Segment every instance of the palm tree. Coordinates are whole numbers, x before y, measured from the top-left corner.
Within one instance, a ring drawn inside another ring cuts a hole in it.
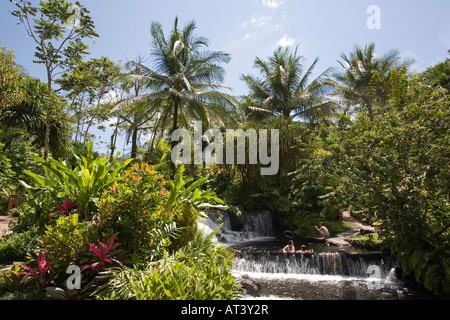
[[[389,90],[386,85],[389,76],[392,69],[399,69],[404,66],[408,67],[415,61],[412,59],[402,59],[397,50],[391,50],[380,58],[376,57],[375,48],[375,44],[371,43],[363,48],[357,47],[349,55],[341,54],[342,61],[338,61],[344,71],[334,75],[336,80],[332,84],[338,89],[338,93],[351,105],[358,106],[367,110],[370,120],[374,120],[374,107],[377,105],[382,106],[386,103]]]
[[[14,138],[21,136],[25,136],[33,140],[33,145],[38,148],[45,147],[45,132],[46,128],[44,107],[47,101],[47,85],[39,80],[31,77],[21,72],[18,79],[23,99],[20,103],[12,104],[4,109],[0,114],[0,122],[4,124],[8,129],[4,135],[0,139],[0,143],[4,138],[5,146],[5,150],[8,149]],[[63,101],[53,93],[52,98],[53,102],[52,107],[52,120],[50,124],[50,133],[49,148],[53,155],[57,156],[61,156],[65,155],[68,142],[70,141],[68,124],[67,120],[57,116],[62,112],[61,108]]]
[[[229,111],[235,108],[236,102],[232,96],[222,91],[229,88],[222,85],[225,72],[221,64],[229,62],[230,56],[224,52],[207,50],[208,42],[205,38],[193,36],[196,25],[194,21],[189,22],[182,31],[178,27],[178,18],[176,18],[170,36],[166,38],[160,24],[154,21],[151,26],[151,33],[153,40],[153,49],[150,56],[153,61],[153,69],[136,62],[129,62],[127,67],[139,71],[134,73],[124,74],[123,78],[141,82],[146,92],[132,98],[119,102],[115,109],[123,108],[132,105],[135,113],[141,117],[154,118],[154,124],[153,140],[163,133],[166,128],[170,127],[170,133],[182,126],[186,128],[190,127],[192,120],[201,120],[204,126],[209,127],[211,123],[224,127],[233,120],[230,116]]]
[[[328,87],[326,80],[327,75],[330,73],[331,69],[327,69],[317,77],[310,81],[313,71],[319,60],[317,57],[303,74],[302,56],[297,55],[297,47],[293,53],[287,48],[283,49],[279,47],[268,61],[264,61],[257,57],[255,61],[255,66],[260,72],[261,76],[257,77],[250,75],[242,75],[242,78],[250,89],[250,94],[247,98],[246,105],[252,105],[246,108],[255,116],[275,117],[280,116],[286,119],[293,119],[298,117],[302,119],[311,120],[317,119],[321,114],[327,113],[338,106],[336,102],[329,99],[326,95]]]

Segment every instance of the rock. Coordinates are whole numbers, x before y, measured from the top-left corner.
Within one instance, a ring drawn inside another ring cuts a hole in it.
[[[233,230],[242,230],[244,223],[245,218],[245,214],[244,209],[242,205],[239,205],[235,206],[229,206],[229,209],[227,210],[229,218],[230,218],[230,223]]]
[[[308,237],[305,237],[301,239],[304,241],[318,243],[324,243],[327,241],[322,237],[318,237],[320,236],[314,237],[316,236],[312,236]]]
[[[362,227],[359,231],[360,235],[369,234],[369,233],[373,233],[373,230],[368,229],[364,229]]]
[[[260,288],[258,284],[247,275],[245,274],[237,278],[236,279],[237,283],[244,289],[246,295],[252,296],[255,297],[260,297]]]
[[[332,245],[336,246],[340,246],[344,247],[351,246],[351,244],[342,238],[338,237],[334,237],[336,238],[330,238],[326,240],[326,242]]]

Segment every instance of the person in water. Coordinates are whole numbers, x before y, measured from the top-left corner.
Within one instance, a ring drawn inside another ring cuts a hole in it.
[[[313,253],[314,251],[313,249],[307,250],[306,251],[306,247],[307,246],[303,245],[301,246],[301,250],[297,251],[297,253]]]
[[[295,253],[294,243],[293,240],[290,240],[287,245],[283,248],[283,252],[290,252]]]
[[[330,234],[328,230],[323,224],[321,221],[319,224],[320,228],[319,229],[316,225],[315,227],[324,238],[326,239],[330,238]]]

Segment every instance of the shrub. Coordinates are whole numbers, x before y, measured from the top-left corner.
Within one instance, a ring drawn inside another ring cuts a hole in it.
[[[0,238],[0,262],[3,262],[17,260],[22,260],[26,258],[26,256],[33,252],[35,250],[39,248],[39,234],[36,226],[28,231],[20,233],[14,233],[10,235]]]
[[[17,293],[22,289],[24,281],[25,276],[18,273],[21,269],[21,267],[17,265],[13,265],[10,270],[0,272],[0,300],[7,299],[9,297],[13,298],[18,298],[19,295],[14,295],[14,293]],[[17,300],[13,299],[11,300]]]
[[[42,249],[46,251],[48,259],[53,263],[52,274],[56,280],[66,276],[66,269],[71,265],[76,265],[81,266],[90,263],[95,257],[90,250],[89,243],[97,241],[99,234],[91,221],[79,222],[78,214],[71,214],[67,216],[60,216],[54,226],[48,226],[46,231],[41,240]]]
[[[48,263],[44,253],[40,250],[37,264],[37,268],[35,269],[29,266],[25,265],[19,265],[27,271],[19,272],[17,273],[20,274],[27,275],[24,284],[34,281],[36,285],[37,291],[39,293],[41,293],[46,283],[54,283],[51,279],[48,274],[49,269],[53,266],[53,263]]]
[[[177,249],[187,244],[193,237],[197,227],[197,222],[201,214],[199,210],[211,208],[226,209],[227,207],[223,205],[223,201],[214,195],[216,194],[211,191],[203,191],[199,188],[208,181],[206,177],[193,181],[195,179],[191,177],[185,179],[183,175],[185,171],[184,164],[179,169],[178,175],[174,181],[169,181],[169,191],[166,203],[166,207],[170,212],[174,214],[174,220],[176,224],[181,230],[177,242],[172,248]]]
[[[165,182],[162,175],[155,170],[154,167],[144,163],[140,164],[136,164],[126,172],[122,178],[105,191],[98,204],[99,208],[100,229],[106,234],[111,235],[116,234],[118,242],[122,243],[124,249],[127,253],[139,255],[153,248],[156,243],[153,230],[164,229],[174,222],[173,213],[166,211],[164,205],[167,199],[167,192],[164,188]],[[165,246],[170,245],[170,239],[166,238]]]
[[[48,191],[41,189],[32,189],[34,190],[29,190],[29,192],[22,201],[22,204],[16,208],[18,216],[17,222],[13,227],[13,232],[18,233],[24,232],[35,226],[38,230],[44,230],[47,225],[55,224],[55,219],[50,215],[56,211],[56,208],[59,202],[64,200],[58,198],[57,192]]]
[[[100,246],[98,247],[91,243],[89,245],[90,249],[97,257],[100,261],[92,263],[92,264],[84,266],[83,269],[89,268],[99,273],[114,265],[115,263],[115,257],[118,253],[124,251],[120,249],[112,250],[121,245],[120,243],[114,243],[114,234],[108,241],[107,243],[103,243],[99,241]]]
[[[94,159],[94,155],[92,151],[93,144],[89,140],[87,150],[87,155],[77,159],[77,165],[73,168],[69,162],[60,162],[53,159],[45,160],[36,156],[32,157],[41,164],[47,174],[41,175],[25,170],[23,171],[34,179],[39,187],[44,189],[44,192],[50,192],[53,199],[59,199],[64,201],[67,197],[77,202],[89,217],[97,212],[96,203],[104,191],[118,180],[120,175],[126,168],[132,159],[127,160],[122,163],[116,161],[117,158],[110,162],[108,158],[104,157]],[[32,190],[33,188],[23,182],[23,185],[28,189]]]
[[[143,269],[135,267],[131,268],[124,266],[109,269],[104,277],[109,279],[108,283],[100,288],[96,293],[97,298],[106,299],[135,300],[229,300],[239,298],[240,288],[235,284],[231,272],[231,254],[221,246],[215,244],[212,240],[213,233],[205,238],[199,230],[188,245],[171,255],[165,254],[162,260],[152,263]]]
[[[176,250],[187,244],[193,237],[197,229],[197,224],[199,215],[198,211],[187,203],[182,203],[174,208],[174,221],[178,230],[177,238],[175,242],[171,245],[170,249]]]

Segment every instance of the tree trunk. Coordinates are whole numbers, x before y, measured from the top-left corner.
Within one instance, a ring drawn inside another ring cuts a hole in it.
[[[80,143],[81,141],[81,132],[80,132],[82,112],[84,97],[85,93],[84,92],[80,100],[80,104],[76,114],[77,114],[77,126],[75,138],[75,141],[78,141],[78,137],[80,134]]]
[[[46,119],[45,124],[46,122],[46,127],[44,145],[44,160],[48,161],[49,155],[50,133],[51,123],[51,119],[50,115],[51,109],[51,92],[52,88],[51,81],[51,73],[48,66],[47,67],[48,88],[48,93],[46,111]]]
[[[111,136],[111,140],[110,149],[111,147],[110,161],[113,161],[114,157],[114,152],[116,148],[116,143],[118,132],[118,128],[120,120],[119,116],[118,118],[117,116],[117,122],[113,133]]]
[[[172,132],[176,130],[178,126],[177,120],[178,116],[178,102],[175,101],[174,106],[174,119]]]
[[[88,123],[88,125],[84,135],[84,140],[83,144],[86,146],[87,145],[87,141],[88,133],[93,121],[92,117]]]
[[[173,126],[171,134],[176,130],[178,125],[177,121],[178,113],[178,103],[176,100],[174,103],[174,111]],[[172,160],[171,162],[172,176],[174,179],[176,171],[176,166],[174,162]],[[175,146],[176,146],[177,142],[175,141],[171,141],[172,151]]]
[[[138,132],[138,128],[137,126],[133,129],[132,136],[132,145],[131,154],[131,158],[136,159],[137,153],[137,140]]]
[[[370,103],[367,107],[368,111],[368,113],[370,121],[372,121],[373,123],[374,118],[372,105]]]

